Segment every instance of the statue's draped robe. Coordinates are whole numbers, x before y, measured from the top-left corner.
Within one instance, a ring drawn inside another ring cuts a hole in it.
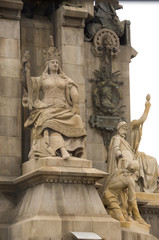
[[[139,163],[140,168],[138,172],[134,175],[136,181],[139,183],[140,191],[150,192],[154,192],[157,186],[158,172],[158,167],[156,159],[141,152],[138,152],[135,154],[133,149],[126,140],[117,134],[113,137],[112,138],[109,146],[108,155],[108,170],[106,170],[110,173],[113,173],[120,165],[120,164],[117,160],[117,151],[121,151],[125,163],[130,161],[137,160]]]
[[[120,135],[116,134],[118,135],[113,136],[110,143],[108,151],[108,170],[106,170],[110,173],[114,173],[113,172],[118,169],[119,163],[117,161],[117,151],[121,151],[123,157],[127,162],[133,160],[134,158],[134,154],[133,150],[129,144],[124,138],[120,137]]]
[[[141,182],[140,186],[142,191],[147,192],[154,192],[157,187],[158,172],[159,174],[157,160],[153,157],[148,155],[143,152],[139,152],[138,149],[141,138],[142,132],[142,125],[138,126],[131,129],[131,142],[132,146],[136,153],[135,156],[138,161],[140,166],[139,173],[140,178]]]

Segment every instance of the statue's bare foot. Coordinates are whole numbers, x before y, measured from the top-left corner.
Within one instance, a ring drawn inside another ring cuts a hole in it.
[[[61,149],[61,154],[63,159],[66,160],[69,158],[70,158],[70,154],[68,152],[65,147],[61,147],[60,151]]]

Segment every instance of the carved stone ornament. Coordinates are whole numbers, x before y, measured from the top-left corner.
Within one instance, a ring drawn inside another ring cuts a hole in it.
[[[107,28],[115,32],[118,36],[118,37],[122,37],[124,35],[125,31],[125,27],[126,21],[120,21],[116,13],[116,10],[122,8],[118,1],[107,1],[107,0],[103,2],[101,1],[95,1],[94,12],[94,18],[89,21],[86,23],[85,32],[85,39],[86,41],[90,41],[93,39],[94,35],[98,30],[103,28]]]
[[[125,106],[121,104],[122,95],[120,90],[120,86],[124,83],[117,81],[121,71],[112,72],[112,60],[119,55],[119,39],[115,32],[105,28],[101,28],[95,35],[93,40],[94,46],[91,48],[96,56],[100,57],[101,61],[101,70],[95,70],[94,72],[95,78],[90,81],[94,82],[92,92],[92,98],[94,110],[93,114],[90,119],[91,126],[96,128],[100,130],[103,136],[104,144],[108,147],[110,140],[116,129],[117,124],[123,119],[122,116],[124,114]]]
[[[98,56],[102,56],[103,53],[102,48],[101,46],[105,46],[111,50],[112,57],[116,57],[118,56],[120,51],[119,49],[120,43],[119,44],[119,39],[115,32],[106,28],[102,28],[96,33],[93,40],[94,46],[94,53]]]

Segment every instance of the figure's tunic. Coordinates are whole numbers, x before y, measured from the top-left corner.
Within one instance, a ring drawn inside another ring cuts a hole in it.
[[[120,162],[123,161],[124,165],[124,169],[130,161],[137,160],[139,163],[140,168],[139,169],[134,176],[135,181],[139,181],[143,182],[137,187],[141,189],[137,189],[137,191],[152,192],[154,192],[157,187],[158,173],[158,167],[156,159],[142,152],[138,152],[135,154],[133,149],[126,140],[117,134],[117,135],[113,136],[110,143],[108,151],[108,167],[107,172],[112,173],[116,170],[120,168],[121,168],[122,163]],[[117,159],[117,152],[118,152],[120,151],[123,156],[123,158],[119,159],[119,162]]]
[[[123,160],[128,163],[128,162],[133,160],[134,158],[134,154],[133,150],[127,141],[119,135],[118,134],[114,136],[113,136],[110,143],[108,151],[108,170],[106,170],[110,173],[112,173],[119,168],[120,163],[118,162],[117,161],[117,153],[120,152],[123,156]],[[126,168],[126,166],[123,167]]]

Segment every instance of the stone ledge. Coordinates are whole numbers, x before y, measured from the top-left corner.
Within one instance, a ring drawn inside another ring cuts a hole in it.
[[[70,167],[66,167],[58,166],[60,167],[52,166],[46,166],[38,169],[27,174],[21,176],[17,178],[7,179],[9,178],[1,179],[0,180],[0,191],[3,192],[14,192],[21,191],[26,189],[31,188],[40,184],[47,183],[51,183],[78,184],[91,185],[95,185],[95,182],[107,176],[107,173],[104,172],[93,168],[84,168]]]
[[[22,190],[33,187],[39,184],[44,183],[58,183],[77,184],[94,185],[96,181],[97,181],[102,178],[103,178],[108,174],[97,169],[89,168],[65,167],[59,166],[58,167],[54,166],[46,166],[38,169],[34,171],[17,178],[14,182],[14,183],[20,191],[21,190]]]
[[[133,232],[144,233],[149,234],[150,230],[150,225],[146,224],[148,225],[139,224],[139,223],[135,221],[133,222],[125,221],[121,221],[120,223],[122,228],[124,229],[128,229]]]
[[[0,3],[0,9],[2,7],[3,8],[12,9],[21,10],[23,8],[23,4],[21,0],[1,0]]]
[[[1,9],[0,16],[2,18],[7,19],[20,20],[21,16],[21,11],[23,7],[23,4],[21,0],[1,0],[0,3],[0,11]]]
[[[139,203],[140,205],[140,201],[145,201],[147,202],[147,206],[157,206],[155,205],[159,206],[159,193],[151,193],[141,192],[137,192],[136,195],[137,199],[139,199]]]
[[[88,16],[88,11],[84,8],[80,8],[76,7],[66,6],[63,5],[56,11],[55,16],[56,16],[55,18],[58,23],[58,26],[55,27],[63,26],[80,27],[84,28],[85,24],[85,20]]]
[[[15,192],[15,187],[13,183],[13,182],[16,177],[0,177],[0,192]]]
[[[79,18],[85,18],[83,19],[87,18],[88,14],[87,10],[83,9],[85,8],[80,8],[69,6],[62,6],[63,14],[65,16]]]
[[[87,168],[91,168],[92,166],[92,162],[88,160],[80,158],[72,157],[71,156],[68,160],[64,160],[60,157],[42,157],[44,158],[40,158],[37,160],[30,160],[24,163],[23,162],[22,169],[22,173],[25,174],[29,173],[30,172],[45,166],[67,167],[73,167],[82,168],[80,167]]]

